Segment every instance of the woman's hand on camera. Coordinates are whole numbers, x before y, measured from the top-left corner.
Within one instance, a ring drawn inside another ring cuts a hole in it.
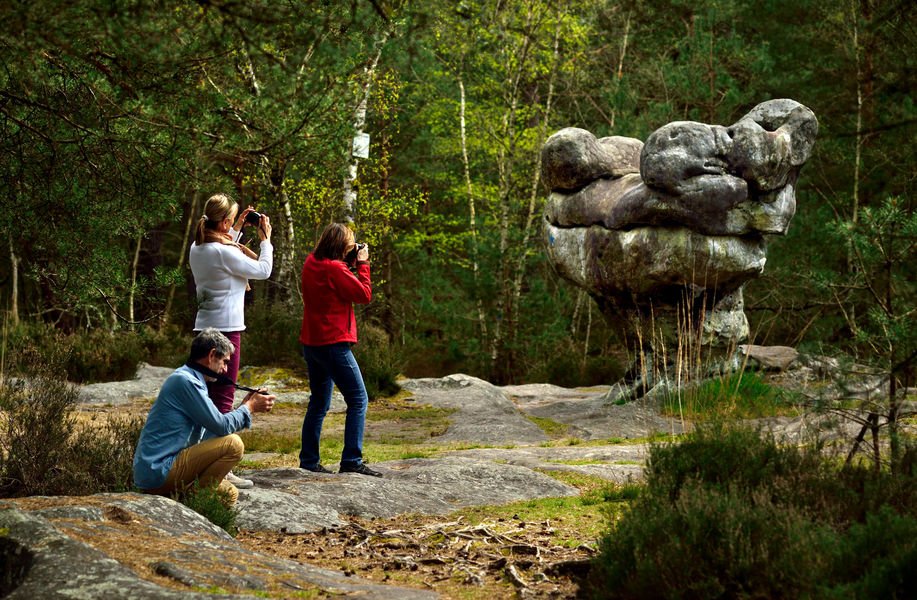
[[[245,223],[245,220],[248,214],[255,209],[250,205],[239,214],[233,227],[237,231],[241,231]]]
[[[368,244],[363,244],[363,247],[358,251],[357,256],[358,261],[369,261],[369,249]]]
[[[272,229],[269,218],[267,215],[262,214],[261,222],[258,228],[258,232],[259,236],[262,241],[270,240]]]

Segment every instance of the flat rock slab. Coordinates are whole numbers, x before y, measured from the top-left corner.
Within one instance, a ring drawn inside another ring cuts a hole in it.
[[[646,443],[632,445],[548,447],[498,448],[481,448],[453,451],[449,455],[493,461],[547,471],[570,472],[594,476],[618,483],[626,483],[643,479],[645,461],[648,451]]]
[[[80,388],[80,401],[86,404],[95,405],[107,405],[118,406],[139,398],[155,398],[158,394],[160,388],[165,380],[174,370],[173,368],[152,366],[142,362],[134,379],[125,381],[97,383],[85,385]]]
[[[513,402],[497,387],[483,380],[462,373],[441,378],[414,379],[401,382],[402,387],[413,394],[412,401],[440,408],[456,409],[451,418],[452,422],[444,434],[430,440],[436,442],[462,441],[472,443],[500,445],[513,444],[537,444],[548,440],[547,435],[533,422],[520,413]]]
[[[0,502],[0,528],[6,532],[0,540],[0,562],[5,568],[0,584],[0,595],[11,600],[94,598],[117,599],[206,599],[214,596],[194,590],[220,587],[228,592],[219,597],[248,599],[265,592],[341,597],[373,598],[379,600],[425,600],[439,597],[429,591],[397,586],[382,585],[334,571],[247,550],[200,515],[167,498],[134,494],[103,495],[81,497],[27,498]]]
[[[784,346],[770,346],[752,345],[739,345],[738,348],[742,356],[747,357],[748,366],[764,369],[781,371],[787,369],[799,357],[799,353],[795,348]]]
[[[241,511],[238,521],[240,528],[254,530],[281,530],[291,533],[300,533],[343,524],[337,515],[349,515],[365,518],[387,518],[407,513],[434,515],[448,514],[462,507],[505,503],[528,499],[579,495],[579,490],[526,467],[461,456],[450,456],[439,459],[412,459],[372,464],[373,468],[383,473],[381,478],[355,474],[317,474],[296,468],[277,468],[248,471],[243,474],[255,483],[255,488],[240,491],[237,506]]]
[[[548,419],[571,426],[568,436],[589,440],[613,438],[629,439],[645,437],[658,433],[678,434],[684,432],[680,420],[658,415],[654,403],[642,400],[627,402],[620,405],[608,402],[615,389],[606,386],[570,389],[546,384],[531,384],[518,386],[506,386],[500,389],[512,398],[520,411],[527,415]]]
[[[173,372],[174,368],[152,366],[141,362],[134,380],[88,384],[80,387],[80,402],[94,406],[120,406],[140,398],[154,399],[158,396],[159,390],[167,377]],[[311,393],[307,391],[294,391],[286,392],[282,389],[272,390],[277,396],[275,402],[280,403],[308,404]],[[329,412],[346,412],[346,406],[342,394],[335,388],[332,393],[332,399]],[[235,403],[236,407],[249,392],[242,390],[235,390]]]

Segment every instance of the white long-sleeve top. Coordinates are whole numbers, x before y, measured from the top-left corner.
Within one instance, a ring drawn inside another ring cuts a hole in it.
[[[189,262],[197,289],[198,309],[194,328],[196,332],[208,327],[228,332],[244,330],[244,295],[248,280],[264,280],[271,275],[273,263],[273,248],[269,240],[261,241],[259,258],[255,260],[247,257],[237,247],[219,243],[191,244]],[[231,229],[234,238],[238,239],[238,234]]]

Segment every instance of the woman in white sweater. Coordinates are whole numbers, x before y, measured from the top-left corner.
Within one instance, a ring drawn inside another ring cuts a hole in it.
[[[259,256],[238,242],[246,216],[253,210],[250,206],[238,215],[238,204],[225,195],[218,194],[209,198],[195,232],[195,240],[191,247],[189,261],[197,290],[198,308],[194,329],[195,333],[211,326],[216,328],[228,338],[234,347],[226,375],[235,382],[238,374],[242,332],[245,328],[244,317],[244,296],[249,279],[260,280],[267,279],[272,272],[273,250],[270,240],[272,228],[268,217],[263,215],[257,231],[261,240]],[[209,396],[220,413],[232,411],[234,386],[208,383]]]

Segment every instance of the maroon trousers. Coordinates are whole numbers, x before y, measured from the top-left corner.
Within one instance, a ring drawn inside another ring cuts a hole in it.
[[[230,412],[233,406],[235,389],[233,385],[220,385],[209,381],[207,385],[209,397],[219,412],[224,414]],[[236,383],[238,374],[240,361],[241,339],[241,331],[233,332],[220,332],[229,339],[235,349],[230,358],[227,371],[225,375]]]

